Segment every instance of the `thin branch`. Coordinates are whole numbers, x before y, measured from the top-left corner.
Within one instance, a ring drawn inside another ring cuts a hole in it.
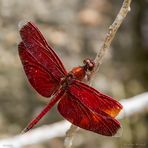
[[[105,55],[106,50],[108,49],[111,44],[111,43],[114,38],[117,31],[121,25],[128,12],[130,11],[130,5],[132,0],[124,0],[124,1],[120,10],[112,25],[109,28],[103,43],[95,59],[95,65],[94,69],[91,74],[90,72],[89,78],[89,82],[88,82],[89,84],[93,76],[99,69]],[[76,133],[76,132],[78,129],[79,128],[73,125],[71,125],[71,127],[67,133],[65,139],[66,143],[65,141],[65,148],[71,148],[73,138],[74,134],[70,132],[72,132]],[[69,144],[68,142],[69,140]]]
[[[66,137],[64,141],[64,144],[66,148],[71,148],[73,140],[75,134],[79,129],[80,128],[74,125],[72,123],[69,129],[66,133]]]
[[[108,49],[111,44],[111,43],[115,36],[117,31],[121,25],[127,14],[131,9],[130,6],[132,0],[124,0],[124,1],[120,10],[112,25],[109,28],[103,43],[95,59],[95,63],[96,63],[94,71],[95,73],[99,68],[105,55],[106,50]]]
[[[4,139],[0,140],[0,147],[11,148],[20,148],[31,145],[39,143],[46,141],[48,141],[53,138],[59,137],[63,137],[65,136],[65,132],[70,128],[70,124],[69,122],[64,120],[47,126],[44,125],[44,126],[34,129],[22,135],[17,135],[17,136],[6,139]],[[133,97],[128,99],[121,100],[120,102],[123,106],[123,110],[120,113],[117,118],[120,119],[126,118],[148,111],[148,92]],[[74,133],[76,132],[72,132],[70,133]]]
[[[0,140],[0,148],[2,147],[7,148],[22,148],[22,147],[38,143],[42,143],[40,142],[44,141],[57,137],[61,137],[65,136],[65,132],[70,128],[70,123],[67,121],[62,121],[60,122],[59,122],[52,124],[49,126],[44,125],[43,127],[37,128],[27,132],[28,133],[23,134],[23,135],[21,134],[14,137],[8,139]]]

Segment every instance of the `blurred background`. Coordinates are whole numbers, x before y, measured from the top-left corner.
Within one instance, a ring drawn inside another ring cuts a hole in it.
[[[29,20],[35,22],[48,41],[55,49],[60,58],[63,62],[67,70],[71,70],[74,66],[82,65],[82,60],[88,57],[93,59],[95,56],[104,38],[109,26],[113,21],[120,8],[123,1],[121,0],[31,0],[22,1],[18,0],[0,0],[0,139],[9,137],[18,134],[26,125],[45,105],[49,99],[41,97],[32,88],[28,82],[25,75],[20,61],[18,55],[17,45],[20,40],[18,25],[20,21]],[[148,0],[133,0],[131,10],[118,32],[111,46],[106,55],[103,63],[93,83],[93,86],[107,94],[112,96],[118,100],[131,97],[147,91],[148,89]],[[76,134],[73,145],[74,148],[122,148],[126,147],[135,148],[148,147],[148,112],[143,112],[145,113],[132,115],[132,118],[125,118],[121,120],[123,128],[122,136],[118,138],[105,137],[83,130],[81,130]],[[27,146],[27,148],[63,148],[64,138],[57,138],[35,145]],[[59,121],[63,119],[56,110],[56,105],[40,122],[37,126],[38,127],[45,124],[50,124]]]

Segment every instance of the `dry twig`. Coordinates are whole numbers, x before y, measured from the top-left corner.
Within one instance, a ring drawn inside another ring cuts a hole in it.
[[[120,10],[112,25],[109,27],[108,32],[100,49],[95,59],[95,65],[94,69],[90,75],[90,81],[92,78],[92,74],[94,77],[94,75],[98,70],[100,66],[105,55],[106,50],[108,49],[111,43],[114,38],[116,33],[123,21],[127,14],[130,10],[130,5],[132,0],[124,0],[124,1]],[[73,125],[72,124],[70,128],[67,132],[65,140],[65,148],[71,148],[72,144],[73,137],[77,130],[79,128]]]

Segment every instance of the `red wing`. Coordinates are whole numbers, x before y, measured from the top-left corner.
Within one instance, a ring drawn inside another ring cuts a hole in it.
[[[122,105],[112,98],[106,95],[99,92],[93,88],[79,81],[75,80],[72,85],[69,86],[69,92],[83,104],[88,108],[92,110],[93,111],[98,112],[96,113],[100,112],[100,110],[106,113],[112,117],[114,117],[119,113],[122,108]]]
[[[28,51],[24,45],[23,42],[21,42],[18,47],[19,48],[19,52],[20,58],[22,62],[24,69],[29,81],[34,88],[38,91],[38,93],[42,95],[42,96],[49,97],[54,93],[59,86],[59,81],[58,81],[52,76],[51,72],[42,66]]]
[[[30,82],[35,89],[42,95],[46,97],[50,97],[57,89],[61,80],[61,78],[65,76],[67,73],[62,63],[56,54],[53,50],[47,43],[40,31],[30,22],[29,22],[23,26],[20,31],[20,34],[23,41],[19,44],[19,52],[20,58],[24,67],[25,72]]]
[[[39,30],[33,23],[29,22],[23,26],[20,31],[20,34],[24,44],[26,47],[29,53],[41,63],[45,68],[46,66],[49,70],[51,65],[53,67],[52,71],[54,69],[60,73],[60,77],[61,77],[67,74],[67,73],[62,63],[52,48],[47,42]]]
[[[115,135],[117,131],[120,127],[120,123],[116,120],[111,117],[107,114],[101,111],[97,113],[92,111],[87,108],[76,98],[70,94],[65,94],[67,95],[63,96],[58,105],[58,109],[62,116],[72,123],[73,124],[87,130],[92,131],[99,134],[107,136],[111,136]]]

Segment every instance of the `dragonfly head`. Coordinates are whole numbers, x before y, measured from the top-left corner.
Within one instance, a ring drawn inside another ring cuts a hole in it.
[[[94,60],[88,59],[86,59],[82,62],[84,63],[84,67],[85,71],[92,71],[95,65],[95,64]]]

